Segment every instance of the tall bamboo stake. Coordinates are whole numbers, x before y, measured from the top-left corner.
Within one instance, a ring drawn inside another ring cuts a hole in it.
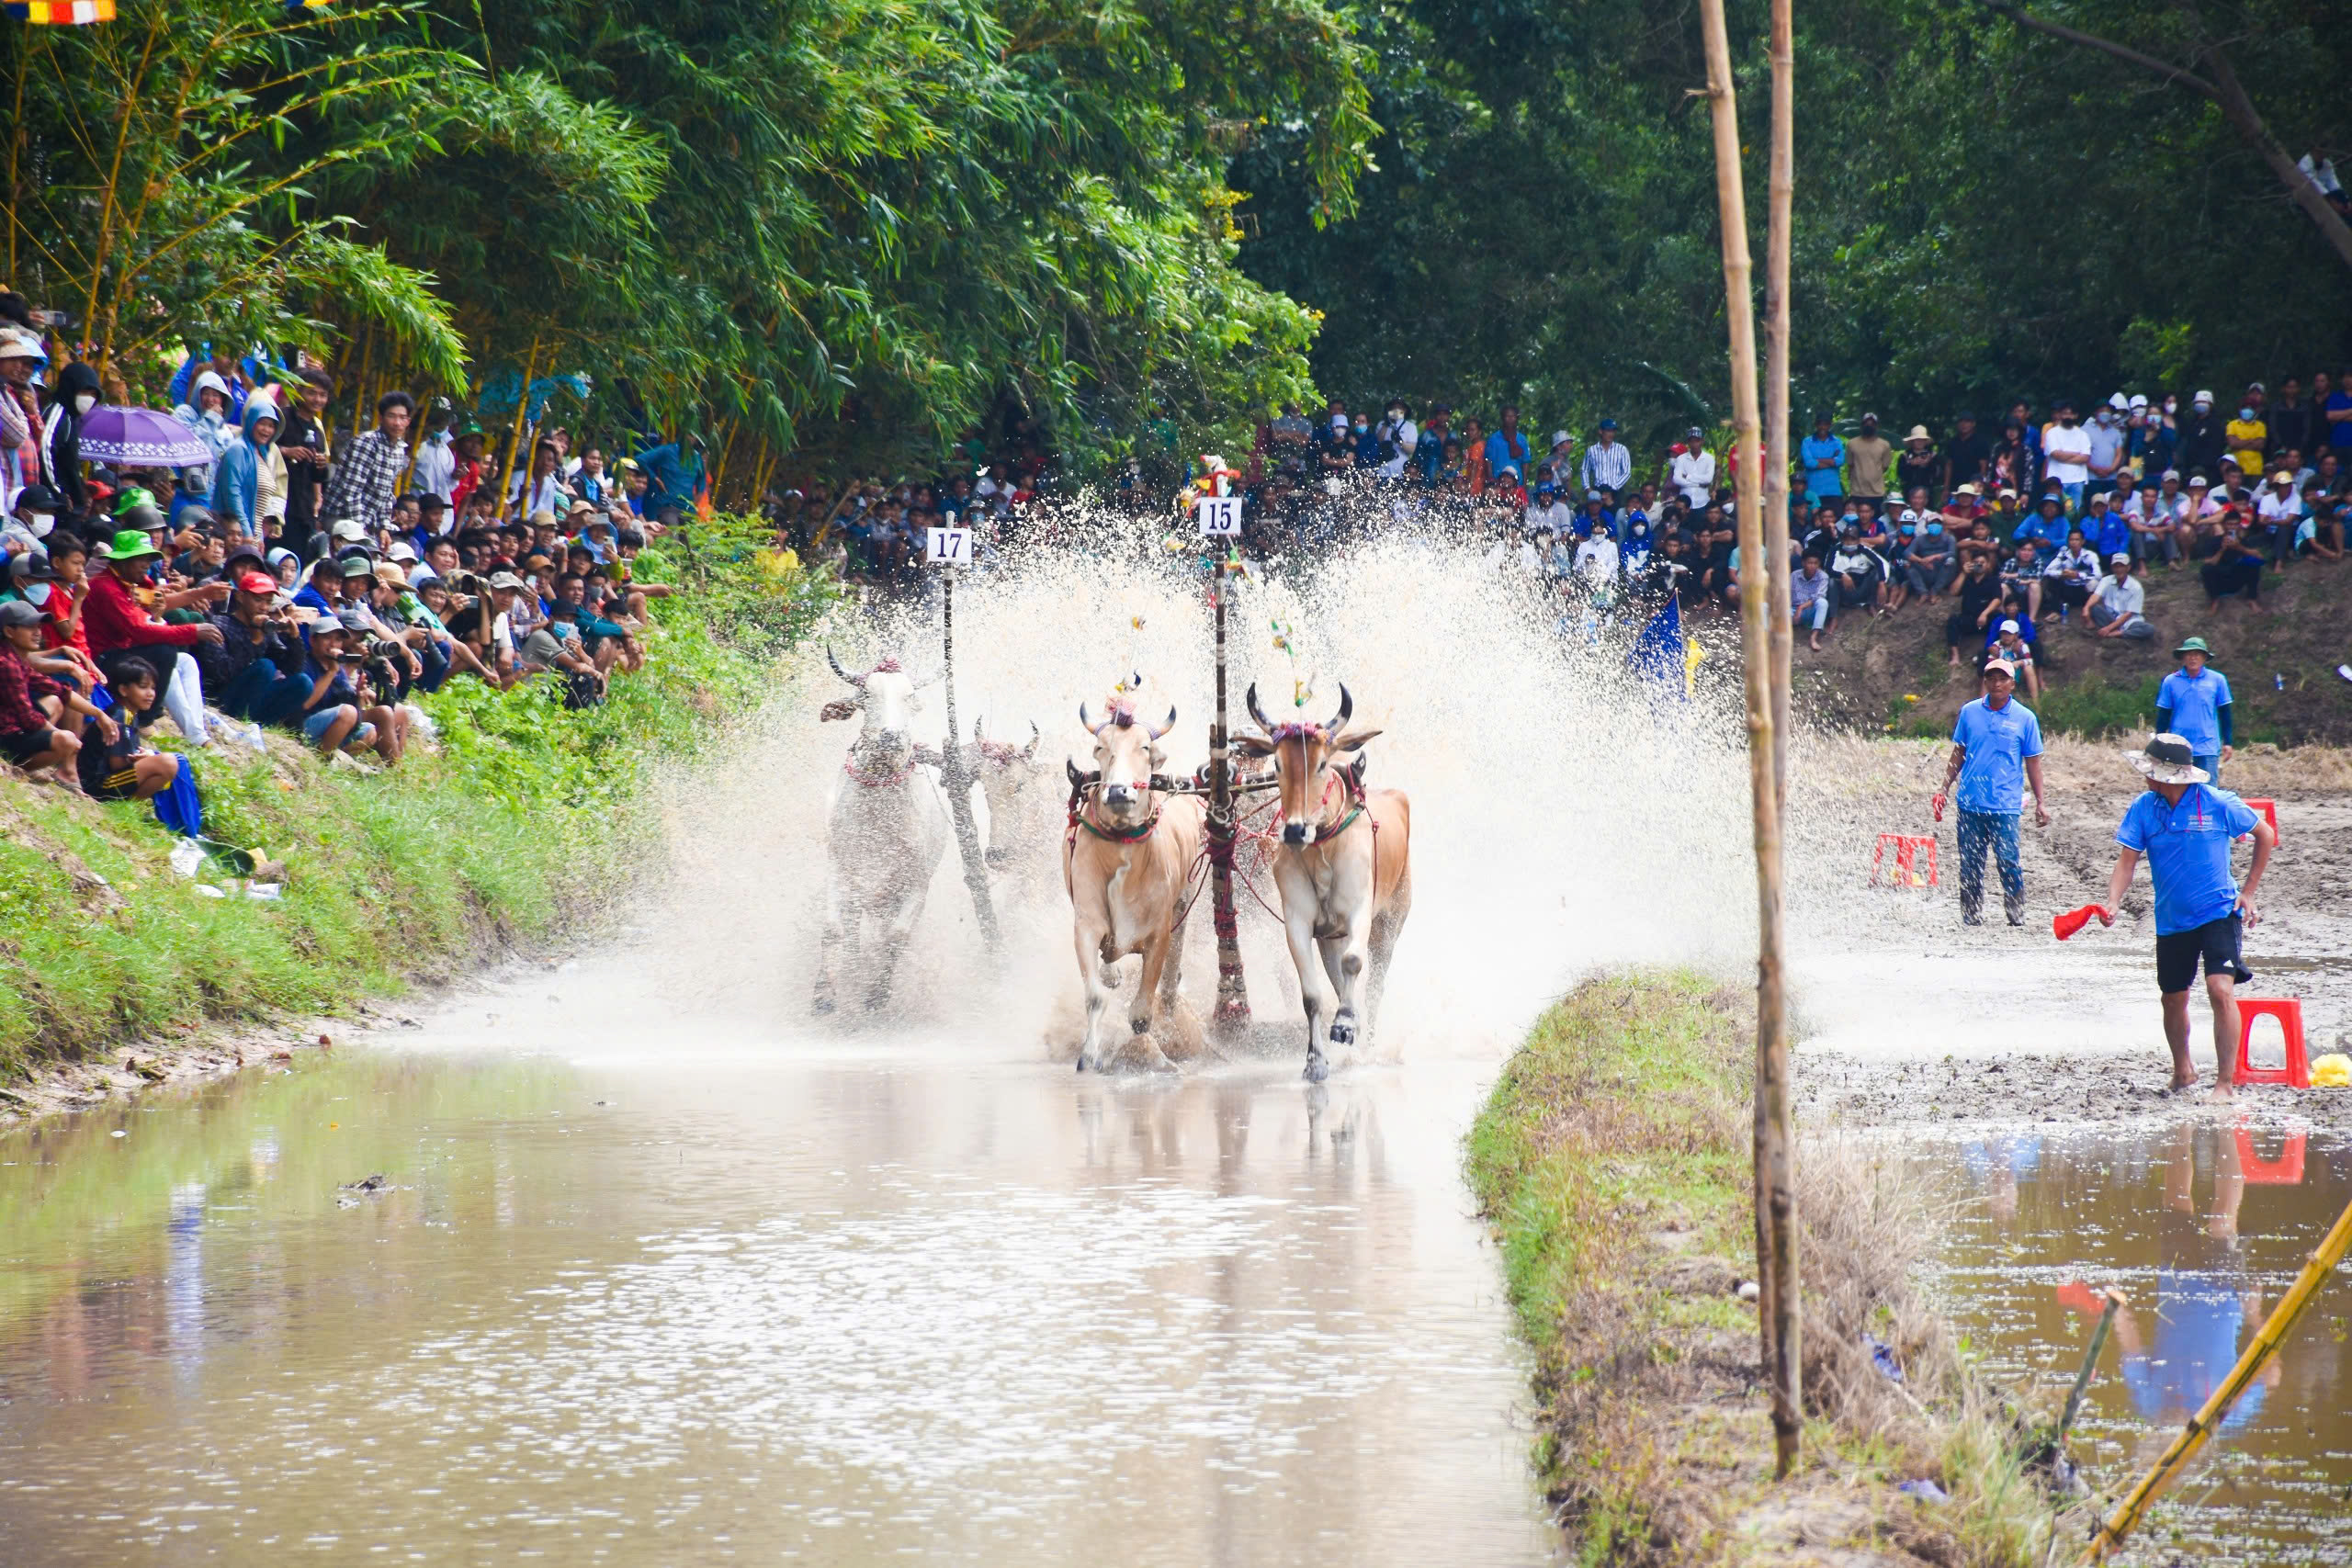
[[[1747,238],[1736,97],[1723,0],[1700,0],[1714,141],[1736,452],[1735,477],[1741,562],[1742,633],[1758,904],[1757,1122],[1759,1147],[1757,1194],[1764,1372],[1771,1395],[1778,1473],[1785,1477],[1795,1462],[1801,1427],[1792,1190],[1774,1184],[1789,1170],[1785,1000],[1782,977],[1782,878],[1781,818],[1773,760],[1775,732],[1770,646],[1771,618],[1786,610],[1773,600],[1762,504],[1762,435],[1758,406],[1751,261]]]
[[[525,366],[518,401],[503,462],[497,482],[500,488],[493,495],[498,503],[497,512],[503,516],[504,490],[512,481],[518,446],[522,438],[524,423],[529,403],[531,384],[536,373],[540,345],[540,336],[535,333]]]
[[[1227,723],[1227,613],[1233,578],[1225,559],[1218,560],[1213,573],[1215,642],[1215,713],[1210,739],[1211,794],[1205,826],[1207,852],[1211,865],[1212,921],[1217,954],[1218,975],[1213,1026],[1221,1038],[1234,1038],[1246,1032],[1251,1018],[1247,986],[1238,942],[1238,927],[1233,898],[1233,865],[1237,833]],[[1221,494],[1225,480],[1215,480]]]
[[[1763,481],[1765,563],[1769,572],[1769,687],[1771,703],[1772,775],[1778,831],[1786,834],[1788,754],[1792,732],[1792,652],[1790,470],[1791,419],[1791,310],[1793,156],[1792,0],[1771,0],[1769,52],[1771,77],[1766,276],[1766,420]],[[1777,953],[1769,967],[1760,967],[1753,1160],[1758,1219],[1759,1329],[1767,1370],[1792,1412],[1801,1414],[1799,1242],[1793,1200],[1793,1130],[1789,1100],[1785,986]],[[1795,1435],[1780,1425],[1776,1400],[1776,1440],[1783,1476],[1795,1458]],[[1773,930],[1777,948],[1781,917],[1776,909]],[[1774,896],[1778,902],[1780,878],[1775,865]]]

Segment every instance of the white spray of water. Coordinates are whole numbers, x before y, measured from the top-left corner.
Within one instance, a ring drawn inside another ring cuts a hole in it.
[[[1228,622],[1232,721],[1245,728],[1241,695],[1253,679],[1270,715],[1293,712],[1294,682],[1309,683],[1304,712],[1326,718],[1346,682],[1360,722],[1385,728],[1367,749],[1371,781],[1413,797],[1414,910],[1398,947],[1372,1057],[1494,1055],[1514,1043],[1541,1005],[1597,965],[1662,959],[1732,968],[1754,935],[1744,735],[1718,682],[1687,704],[1628,671],[1621,642],[1562,636],[1558,603],[1480,564],[1478,553],[1430,539],[1394,536],[1363,543],[1306,572],[1261,574],[1238,586]],[[675,812],[680,873],[645,953],[666,1001],[718,1034],[820,1050],[958,1047],[1008,1059],[1068,1059],[1078,1034],[1076,968],[1057,866],[1062,760],[1091,751],[1076,713],[1139,669],[1146,712],[1181,709],[1166,750],[1172,773],[1204,763],[1212,709],[1212,624],[1205,582],[1188,556],[1068,548],[957,582],[956,686],[964,735],[985,715],[992,739],[1023,741],[1034,720],[1054,813],[1013,851],[1045,874],[996,883],[1006,939],[1001,964],[988,964],[955,854],[941,869],[887,1014],[817,1021],[810,1015],[827,795],[839,785],[852,726],[819,722],[820,705],[842,692],[822,651],[829,641],[854,671],[894,654],[920,675],[939,665],[938,604],[839,610],[808,643],[738,768],[685,794]],[[1304,1055],[1296,988],[1273,920],[1243,894],[1240,922],[1257,1029],[1250,1048]],[[1194,1012],[1206,1014],[1216,977],[1205,901],[1189,922],[1183,991]],[[931,687],[918,726],[933,745],[945,735],[943,694]],[[1288,629],[1289,653],[1274,647],[1275,622]]]

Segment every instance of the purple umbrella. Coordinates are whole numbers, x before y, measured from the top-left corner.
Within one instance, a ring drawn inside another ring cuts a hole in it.
[[[80,455],[83,459],[127,467],[180,468],[212,463],[215,454],[199,434],[168,413],[143,408],[97,404],[84,417],[80,435]]]

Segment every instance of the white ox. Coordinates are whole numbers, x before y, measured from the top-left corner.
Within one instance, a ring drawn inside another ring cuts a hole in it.
[[[1033,722],[1030,740],[1023,746],[987,739],[984,718],[976,721],[973,739],[964,745],[966,770],[978,783],[989,813],[985,860],[991,878],[1019,898],[1041,893],[1058,868],[1058,840],[1065,816],[1059,782],[1036,759],[1042,738]]]
[[[1247,692],[1247,709],[1265,735],[1236,737],[1235,744],[1255,757],[1271,758],[1279,782],[1281,831],[1272,855],[1272,874],[1280,895],[1287,943],[1297,971],[1307,1026],[1306,1079],[1318,1082],[1329,1075],[1321,1021],[1328,1019],[1328,1040],[1334,1046],[1356,1044],[1360,1023],[1367,1039],[1376,1014],[1390,957],[1410,908],[1409,800],[1400,790],[1363,791],[1354,770],[1338,763],[1381,732],[1377,729],[1347,730],[1353,702],[1343,683],[1338,713],[1329,724],[1274,724],[1261,712],[1253,683]]]
[[[862,675],[845,671],[828,648],[831,666],[858,694],[825,705],[820,716],[827,721],[862,716],[861,731],[848,751],[830,815],[826,901],[813,1007],[820,1014],[834,1010],[837,975],[843,983],[863,982],[868,1010],[887,1004],[896,964],[922,913],[931,883],[948,845],[952,829],[944,794],[923,764],[910,728],[922,705],[918,687],[891,659]]]
[[[1136,720],[1131,701],[1121,698],[1098,726],[1081,703],[1080,718],[1094,738],[1094,774],[1066,764],[1077,802],[1064,841],[1063,871],[1073,910],[1075,953],[1086,996],[1086,1030],[1076,1066],[1080,1072],[1105,1065],[1109,1053],[1102,1038],[1115,963],[1130,953],[1141,954],[1143,965],[1127,1021],[1134,1036],[1148,1036],[1161,1009],[1174,1005],[1181,967],[1182,903],[1187,881],[1201,851],[1205,810],[1198,796],[1169,795],[1153,782],[1165,756],[1157,743],[1176,720],[1174,707],[1157,728]],[[1170,1065],[1156,1043],[1146,1040],[1158,1066]]]

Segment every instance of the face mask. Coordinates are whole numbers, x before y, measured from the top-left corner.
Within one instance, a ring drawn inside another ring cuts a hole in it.
[[[2255,416],[2255,411],[2250,407],[2242,407],[2239,412],[2239,420],[2251,423]]]
[[[1926,525],[1926,532],[1931,536],[1938,535],[1942,532],[1942,525],[1939,523],[1931,523]]]
[[[31,581],[24,584],[21,591],[26,601],[37,606],[45,606],[51,590],[51,584],[41,581]]]
[[[2060,423],[2063,428],[2072,429],[2077,422],[2073,415],[2061,416]]]
[[[96,399],[95,394],[84,393],[75,395],[74,403],[77,413],[85,414],[96,405]]]
[[[1909,536],[1917,534],[1917,525],[1910,524],[1901,525],[1901,531],[1904,536]]]
[[[2168,398],[2163,404],[2163,412],[2166,414],[2174,414],[2177,411],[2177,400]]]
[[[52,514],[30,513],[27,518],[31,532],[36,538],[47,537],[53,528],[54,519]]]
[[[1367,433],[1369,426],[1365,422],[1358,421],[1353,427],[1357,434]]]

